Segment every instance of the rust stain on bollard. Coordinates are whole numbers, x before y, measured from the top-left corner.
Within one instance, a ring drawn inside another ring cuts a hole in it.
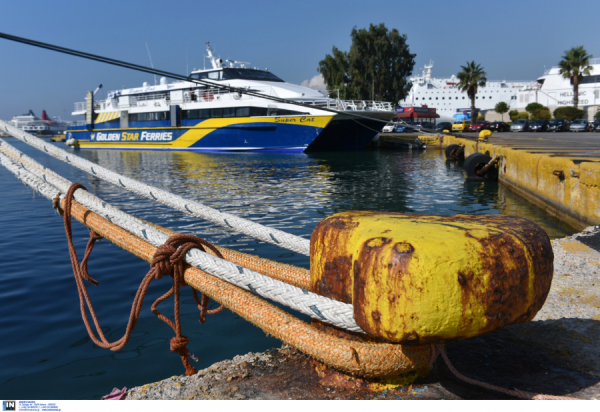
[[[311,285],[317,293],[353,304],[355,320],[368,334],[391,342],[414,345],[443,342],[477,336],[507,325],[531,320],[541,308],[549,291],[553,272],[553,256],[549,238],[539,226],[525,219],[502,216],[431,216],[412,214],[365,212],[345,212],[324,220],[315,228],[311,242]]]

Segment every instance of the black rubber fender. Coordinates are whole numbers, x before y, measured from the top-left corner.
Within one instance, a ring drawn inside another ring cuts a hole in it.
[[[448,146],[447,146],[445,150],[445,155],[447,160],[464,160],[464,151],[457,157],[455,158],[450,155],[461,146],[456,144],[452,144]]]
[[[463,166],[465,172],[468,178],[472,180],[496,180],[498,176],[498,170],[494,167],[490,168],[486,174],[482,176],[477,175],[476,172],[484,167],[488,163],[493,159],[488,155],[481,153],[474,153],[467,157]]]

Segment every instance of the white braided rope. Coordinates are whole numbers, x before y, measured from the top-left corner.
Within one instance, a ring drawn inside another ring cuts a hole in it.
[[[29,145],[79,169],[102,179],[121,188],[158,202],[183,212],[209,221],[226,228],[310,257],[310,240],[273,228],[227,213],[222,212],[202,204],[140,182],[134,179],[128,178],[50,144],[1,120],[0,125],[11,135]]]
[[[197,249],[191,249],[186,256],[187,263],[212,275],[269,299],[285,305],[300,312],[323,321],[351,331],[365,333],[354,321],[352,305],[330,299],[266,276]],[[22,153],[0,138],[0,163],[13,173],[24,183],[52,201],[58,194],[62,199],[72,183]],[[84,206],[122,228],[158,247],[166,242],[169,236],[140,220],[116,208],[84,190],[77,189],[73,197]],[[6,151],[19,158],[22,163],[18,164],[1,152]]]

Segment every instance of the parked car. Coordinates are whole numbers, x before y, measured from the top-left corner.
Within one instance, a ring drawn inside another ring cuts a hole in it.
[[[455,132],[465,132],[469,131],[469,122],[467,121],[461,120],[463,121],[455,121],[452,126],[452,131]]]
[[[512,132],[524,132],[529,130],[529,126],[530,126],[529,120],[525,119],[518,119],[511,125],[510,130]]]
[[[593,123],[593,131],[600,132],[600,119],[595,119]]]
[[[530,127],[530,130],[534,132],[543,132],[547,131],[549,121],[545,119],[538,119],[533,122]]]
[[[574,120],[570,126],[570,131],[573,132],[585,132],[590,130],[590,127],[587,121],[583,119],[576,119],[578,120]]]
[[[413,128],[414,122],[410,121],[399,123],[398,123],[395,130],[398,133],[412,132],[416,130]]]
[[[469,126],[469,131],[476,132],[478,132],[484,130],[490,130],[490,123],[486,121],[478,121]]]
[[[442,122],[435,125],[434,129],[439,131],[440,132],[445,131],[443,130],[452,131],[452,123],[448,122]]]
[[[547,131],[552,132],[564,132],[568,131],[570,126],[570,122],[566,119],[555,119],[551,121],[550,122],[547,128]]]
[[[386,133],[393,132],[395,129],[397,125],[397,123],[393,122],[389,122],[383,127],[382,132]]]
[[[423,122],[416,122],[414,123],[414,127],[420,129],[428,129],[430,130],[434,129],[434,125],[430,122],[425,121]]]
[[[510,125],[506,124],[508,123],[500,122],[494,122],[490,123],[490,130],[496,132],[508,132],[510,129]]]

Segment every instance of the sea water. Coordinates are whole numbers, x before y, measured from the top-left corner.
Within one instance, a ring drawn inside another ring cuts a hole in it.
[[[337,212],[359,210],[453,215],[458,214],[504,214],[529,218],[543,227],[551,238],[569,236],[573,231],[496,183],[466,181],[459,165],[445,161],[442,151],[380,151],[304,154],[146,152],[140,151],[77,151],[78,155],[127,176],[236,215],[307,238],[320,220]],[[180,357],[168,348],[174,332],[150,312],[151,303],[170,288],[169,279],[155,280],[150,287],[137,325],[128,344],[119,353],[99,348],[90,339],[83,324],[62,219],[52,208],[50,201],[34,193],[4,168],[0,169],[0,399],[98,399],[116,387],[131,387],[153,382],[184,373]],[[233,232],[122,190],[48,156],[9,137],[8,142],[71,181],[82,183],[92,193],[128,213],[180,232],[194,234],[218,245],[282,262],[309,268],[309,258]],[[150,265],[104,240],[96,244],[89,263],[90,275],[100,282],[99,286],[88,285],[88,290],[105,334],[111,342],[123,336],[134,295]],[[198,370],[236,355],[265,350],[282,344],[229,310],[207,317],[206,324],[200,325],[190,288],[183,288],[181,315],[183,334],[190,338],[189,349],[201,360],[194,364]],[[89,234],[84,225],[73,222],[74,242],[81,259]],[[158,307],[165,315],[172,315],[173,302],[169,299]]]

